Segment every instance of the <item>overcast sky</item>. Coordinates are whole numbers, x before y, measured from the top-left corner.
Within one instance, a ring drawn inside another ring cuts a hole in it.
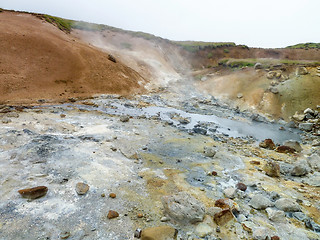
[[[320,42],[320,0],[199,0],[74,0],[56,0],[52,1],[38,0],[0,0],[1,8],[43,13],[70,19],[101,23],[129,30],[148,32],[172,40],[193,40],[219,42],[224,41],[230,41],[240,44],[245,44],[251,47],[283,47],[304,42]]]

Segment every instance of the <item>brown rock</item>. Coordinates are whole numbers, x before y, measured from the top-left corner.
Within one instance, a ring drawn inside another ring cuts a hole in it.
[[[278,163],[272,161],[268,161],[265,165],[264,167],[264,171],[267,173],[265,174],[271,177],[280,177],[280,168],[279,164],[276,164]]]
[[[231,211],[235,210],[238,211],[238,207],[236,203],[232,200],[228,198],[224,198],[226,199],[220,199],[216,200],[215,205],[215,207],[218,207],[222,209],[230,209]]]
[[[246,191],[247,187],[244,183],[239,182],[239,183],[236,184],[236,188],[242,191]]]
[[[169,226],[161,226],[157,227],[147,228],[143,230],[142,231],[141,236],[141,240],[176,240],[178,231],[175,229]]]
[[[111,210],[110,210],[107,216],[109,220],[110,219],[117,218],[119,215],[119,213],[115,211]]]
[[[223,225],[230,221],[230,220],[234,219],[234,217],[230,209],[225,209],[220,212],[215,214],[214,217],[214,221],[219,225]]]
[[[250,161],[250,164],[256,165],[260,165],[260,161],[259,161],[254,160]]]
[[[277,152],[282,153],[294,153],[295,151],[296,150],[288,146],[278,146],[276,149]]]
[[[280,237],[276,236],[274,236],[270,238],[272,239],[270,240],[280,240]]]
[[[82,182],[78,182],[76,185],[76,192],[80,195],[82,195],[86,194],[89,189],[89,185]]]
[[[111,198],[116,198],[116,194],[114,193],[110,193],[109,196]]]
[[[20,193],[22,197],[30,199],[34,199],[39,198],[46,195],[48,188],[44,186],[37,186],[39,187],[30,188],[19,190],[17,191]]]
[[[60,114],[61,119],[62,118],[65,118],[67,116],[64,114]]]
[[[274,150],[276,147],[273,141],[271,140],[273,139],[266,139],[262,142],[260,142],[259,146],[262,148],[271,149],[269,150]]]
[[[137,216],[138,218],[142,218],[144,215],[142,213],[138,213]]]
[[[211,172],[212,176],[217,176],[217,172],[215,171],[213,171]]]
[[[117,62],[114,56],[110,54],[108,56],[108,60],[109,60],[115,63]]]

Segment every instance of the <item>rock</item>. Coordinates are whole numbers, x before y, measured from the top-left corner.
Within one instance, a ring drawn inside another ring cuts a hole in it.
[[[313,126],[313,123],[300,123],[299,125],[299,129],[303,131],[308,131],[308,132],[312,130]]]
[[[276,94],[280,93],[279,92],[279,90],[277,88],[273,87],[270,88],[271,93]]]
[[[142,230],[141,235],[141,240],[176,240],[177,238],[178,231],[172,227],[168,226],[161,226],[157,227],[153,227]]]
[[[204,147],[204,155],[207,157],[214,157],[216,153],[215,149],[212,147]]]
[[[269,71],[266,76],[267,76],[268,79],[273,79],[277,77],[278,75],[276,71]],[[281,78],[281,75],[280,76]]]
[[[10,112],[6,114],[6,117],[11,118],[19,118],[19,114],[16,112]]]
[[[268,215],[268,217],[271,221],[276,222],[282,222],[286,221],[286,219],[285,212],[280,210],[275,210],[271,208],[267,208],[266,211]]]
[[[236,197],[236,189],[231,187],[229,188],[224,189],[224,190],[223,192],[226,197],[232,199]]]
[[[308,74],[309,73],[307,69],[305,67],[299,66],[301,67],[297,67],[296,70],[296,74],[297,76],[304,75]]]
[[[293,200],[291,199],[283,198],[281,198],[275,202],[275,207],[279,209],[286,212],[297,212],[301,211],[301,208],[299,204]]]
[[[145,216],[141,213],[138,213],[137,216],[139,218],[143,218]]]
[[[170,219],[164,216],[165,217],[163,217],[159,220],[162,222],[166,222],[170,221]]]
[[[308,163],[307,161],[303,159],[304,160],[299,160],[299,161],[295,163],[291,173],[292,176],[303,176],[307,174],[310,170],[309,165],[308,167]]]
[[[252,236],[254,240],[265,240],[269,239],[270,233],[268,229],[263,227],[258,227],[253,230],[253,234],[252,235],[254,236]]]
[[[119,213],[115,211],[111,210],[108,212],[107,218],[108,216],[108,219],[111,219],[119,217]]]
[[[303,180],[302,182],[307,184],[311,186],[318,187],[320,187],[320,174],[318,173],[314,173],[313,175]]]
[[[259,143],[259,146],[262,148],[271,149],[269,150],[274,150],[276,147],[273,141],[271,140],[273,139],[265,139],[264,141]]]
[[[192,196],[187,193],[183,192],[177,193],[179,194],[168,196],[164,196],[161,200],[164,207],[164,211],[173,219],[180,222],[189,223],[193,223],[200,222],[203,220],[205,213],[205,208],[202,202],[199,201]]]
[[[305,119],[305,115],[303,114],[298,114],[298,112],[296,112],[292,117],[294,120],[299,121],[303,121]]]
[[[272,235],[271,240],[280,240],[280,237],[275,235],[276,236],[273,236]]]
[[[219,199],[215,201],[215,207],[217,207],[223,209],[230,209],[232,211],[239,211],[239,207],[238,206],[233,200],[226,198],[224,199]]]
[[[294,140],[288,140],[284,142],[283,145],[284,146],[285,146],[289,147],[293,149],[297,152],[301,152],[302,150],[302,148],[299,142]]]
[[[203,238],[208,235],[212,233],[214,229],[207,224],[205,223],[199,223],[196,228],[195,231],[196,235],[202,238]]]
[[[109,196],[111,198],[116,198],[116,194],[114,193],[110,193]]]
[[[265,174],[271,177],[280,177],[280,168],[279,164],[276,164],[278,163],[272,161],[269,161],[264,165],[264,169],[263,170],[267,173]]]
[[[4,124],[7,124],[12,122],[12,120],[6,117],[5,116],[2,120],[3,125]]]
[[[109,60],[115,63],[117,62],[114,56],[110,54],[108,54],[108,60]]]
[[[120,121],[123,122],[128,122],[130,118],[128,118],[130,117],[126,115],[122,115],[121,117],[120,115]]]
[[[214,216],[214,220],[217,224],[221,226],[224,225],[233,219],[234,219],[234,215],[233,215],[231,210],[229,209],[223,209],[225,210],[221,210],[220,212],[215,214]]]
[[[237,96],[238,100],[239,99],[243,98],[243,94],[242,93],[238,93]]]
[[[24,189],[18,190],[19,194],[24,198],[33,199],[39,198],[46,195],[48,188],[45,186],[39,186],[37,187]]]
[[[316,139],[314,141],[313,139],[312,146],[317,147],[315,146],[320,146],[320,140]]]
[[[89,185],[82,182],[78,182],[76,185],[76,191],[78,195],[83,195],[87,193],[89,189]]]
[[[296,150],[288,146],[285,146],[281,145],[283,146],[278,146],[275,151],[281,153],[294,153],[295,151]]]
[[[213,217],[214,217],[214,215],[220,212],[221,212],[221,208],[219,207],[211,207],[207,210],[207,214]]]
[[[315,111],[310,108],[308,108],[304,110],[304,114],[308,114],[308,113],[312,115],[315,115]]]
[[[268,207],[272,206],[272,202],[267,198],[260,194],[257,194],[253,196],[249,203],[249,205],[258,210],[263,210],[267,208]]]
[[[207,130],[203,128],[199,127],[195,127],[194,126],[193,131],[198,134],[205,135],[207,134]]]
[[[238,222],[242,223],[243,222],[247,220],[246,216],[243,214],[239,214],[237,218]]]
[[[254,66],[254,68],[255,70],[260,69],[264,68],[263,67],[261,63],[257,62]]]
[[[134,238],[141,238],[141,236],[142,230],[138,228],[139,229],[135,229],[137,230],[134,232]]]
[[[239,182],[239,183],[236,184],[236,188],[242,191],[246,191],[247,187],[244,183]]]
[[[69,233],[71,232],[66,231],[61,233],[60,233],[59,237],[60,235],[60,239],[65,239],[69,238],[71,234]]]
[[[179,123],[185,125],[190,123],[192,121],[188,118],[182,118],[182,117],[178,119]]]
[[[307,158],[308,163],[311,168],[317,171],[320,171],[320,156],[317,154],[312,154],[311,156]]]

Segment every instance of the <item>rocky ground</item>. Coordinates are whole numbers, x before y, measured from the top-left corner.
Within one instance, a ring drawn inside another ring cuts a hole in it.
[[[320,184],[319,115],[316,109],[306,110],[304,114],[296,115],[293,122],[271,121],[262,116],[233,109],[213,98],[194,93],[190,95],[164,88],[161,92],[129,98],[124,98],[114,95],[104,95],[91,99],[59,105],[40,105],[32,107],[2,107],[0,131],[1,157],[0,179],[1,183],[0,224],[0,239],[158,239],[274,239],[320,239],[320,199],[319,190]]]

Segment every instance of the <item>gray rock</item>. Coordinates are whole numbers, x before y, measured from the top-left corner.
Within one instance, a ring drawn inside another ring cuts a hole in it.
[[[271,221],[276,222],[285,222],[286,220],[285,212],[281,210],[275,210],[271,208],[267,208],[266,211],[268,215],[268,217]]]
[[[273,94],[278,94],[279,92],[279,90],[277,88],[273,87],[271,87],[270,90]]]
[[[261,63],[257,62],[254,66],[254,69],[258,70],[256,69],[262,69],[263,67]]]
[[[7,124],[11,122],[12,122],[12,120],[6,117],[5,117],[2,119],[2,123]]]
[[[161,200],[164,207],[164,211],[173,219],[179,222],[186,223],[193,223],[200,222],[203,220],[205,213],[205,208],[203,204],[192,196],[187,193],[183,192],[177,193],[179,194],[168,196],[164,196]]]
[[[304,221],[308,219],[308,218],[304,213],[300,212],[294,212],[293,214],[293,218],[294,217],[300,221]]]
[[[302,150],[302,148],[299,142],[295,140],[288,140],[284,142],[283,145],[286,146],[290,147],[296,150],[296,152],[301,152]]]
[[[311,186],[318,187],[320,187],[320,173],[317,172],[315,173],[311,176],[303,180],[302,182],[307,184]]]
[[[305,131],[311,131],[313,127],[313,123],[300,123],[299,125],[299,129]]]
[[[217,207],[211,207],[207,209],[207,214],[213,217],[214,217],[214,215],[220,212],[221,212],[221,208]]]
[[[308,108],[304,110],[304,114],[308,114],[308,113],[312,115],[316,114],[315,113],[314,110],[310,109],[312,108]]]
[[[311,156],[307,158],[308,163],[311,168],[317,171],[320,171],[320,156],[317,154],[312,154]]]
[[[293,165],[288,163],[282,162],[280,162],[280,173],[284,175],[290,174],[292,172],[293,166]]]
[[[283,211],[288,212],[300,212],[301,210],[301,209],[300,205],[296,202],[294,200],[285,198],[282,198],[278,200],[275,202],[276,209],[277,208]]]
[[[237,96],[238,100],[239,99],[243,98],[243,94],[242,93],[238,93]]]
[[[262,227],[258,227],[253,230],[253,232],[252,236],[254,240],[264,240],[269,239],[270,234],[270,230],[269,230],[266,228]]]
[[[258,195],[254,195],[251,200],[250,199],[249,205],[258,210],[262,210],[267,208],[268,207],[272,206],[272,202],[267,198],[264,196],[260,194],[256,194]]]
[[[310,170],[309,165],[308,167],[308,162],[304,159],[302,159],[295,163],[293,168],[291,172],[291,175],[294,176],[303,176],[307,174]]]
[[[231,187],[230,188],[226,188],[223,192],[226,197],[232,199],[236,197],[236,189]]]
[[[199,223],[196,228],[195,231],[196,235],[202,238],[203,238],[208,235],[212,233],[214,229],[207,224],[205,223]]]
[[[216,153],[215,149],[212,147],[204,147],[204,155],[207,157],[214,157]]]
[[[19,116],[20,115],[16,112],[10,112],[6,114],[6,117],[11,118],[18,118]]]
[[[120,121],[123,122],[128,122],[129,120],[129,116],[125,115],[121,115],[123,116],[120,116]]]

